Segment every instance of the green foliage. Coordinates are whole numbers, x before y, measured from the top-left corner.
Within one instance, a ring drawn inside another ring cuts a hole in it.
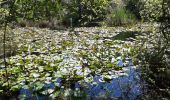
[[[142,0],[125,0],[125,8],[135,15],[135,16],[137,19],[141,19],[140,12],[141,9],[143,5],[142,1],[141,3]]]
[[[53,1],[55,0],[16,0],[15,6],[16,4],[17,8],[16,9],[19,16],[17,17],[26,19],[31,20],[31,19],[34,20],[38,20],[42,19],[47,20],[51,20],[51,18],[55,17],[59,18],[61,16],[59,15],[61,8],[61,2],[58,0]]]
[[[10,12],[12,16],[10,18],[16,21],[22,25],[20,26],[39,26],[36,24],[41,24],[41,22],[46,21],[45,25],[47,25],[44,27],[53,27],[58,25],[73,26],[97,26],[102,25],[101,23],[107,18],[106,24],[111,25],[109,26],[116,25],[125,24],[133,22],[135,19],[134,11],[131,12],[131,8],[129,9],[125,9],[132,6],[129,6],[130,5],[132,1],[127,1],[128,3],[126,4],[126,2],[121,0],[114,1],[110,0],[73,0],[69,1],[53,0],[16,0],[11,3],[10,2],[11,8]],[[9,11],[9,9],[3,7],[4,11]],[[113,6],[112,2],[114,2]],[[128,6],[127,8],[125,4]],[[1,10],[2,12],[2,7]]]
[[[137,51],[136,55],[135,55],[138,60],[142,66],[143,76],[149,84],[149,88],[152,88],[152,91],[156,91],[156,94],[160,94],[155,96],[157,98],[166,98],[170,95],[169,93],[169,89],[170,83],[165,80],[169,80],[169,72],[170,68],[169,61],[169,54],[166,52],[169,52],[170,46],[170,37],[168,28],[170,23],[169,17],[170,13],[170,1],[168,0],[145,0],[144,2],[143,0],[144,6],[140,13],[143,19],[145,19],[151,22],[161,22],[157,25],[153,24],[151,26],[147,25],[152,29],[148,36],[139,37],[139,41],[137,41],[139,45],[136,45],[138,46],[134,48],[137,50],[133,50],[136,52]],[[149,96],[151,95],[149,94],[148,94]],[[163,93],[162,91],[163,89]]]
[[[160,18],[162,18],[165,14],[165,17],[168,17],[170,13],[170,11],[169,4],[170,4],[168,0],[147,0],[144,2],[143,0],[144,6],[143,8],[140,12],[141,16],[145,19],[147,19],[151,21],[160,21],[158,20],[162,21],[164,19],[160,20]]]
[[[109,12],[107,16],[106,23],[106,25],[111,26],[117,26],[129,24],[134,24],[136,20],[136,18],[134,14],[129,10],[124,7],[125,5],[124,6],[123,1],[121,2],[110,6],[110,8],[108,8]]]
[[[68,6],[67,4],[68,8],[67,7],[68,11],[68,15],[66,16],[66,20],[69,21],[71,17],[74,26],[90,26],[94,23],[96,23],[102,21],[105,17],[106,13],[106,9],[108,2],[108,0],[89,0],[91,1],[87,0],[73,0]]]
[[[22,21],[33,21],[32,23],[35,24],[33,22],[37,22],[45,20],[54,25],[59,23],[60,25],[63,24],[67,26],[72,24],[73,25],[75,26],[80,25],[80,26],[84,25],[89,25],[95,23],[104,19],[106,14],[106,9],[108,2],[108,0],[91,0],[93,1],[85,0],[73,0],[69,2],[57,0],[15,0],[11,6],[13,8],[9,10],[12,15],[13,19],[14,19],[20,23],[20,21],[22,25]],[[4,10],[3,11],[3,12],[7,10],[9,8],[2,9],[2,7],[0,11]],[[72,18],[72,22],[71,20]]]

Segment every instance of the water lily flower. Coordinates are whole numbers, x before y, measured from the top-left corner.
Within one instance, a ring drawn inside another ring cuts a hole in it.
[[[120,56],[115,59],[119,60],[122,60],[122,57]]]
[[[120,76],[116,75],[111,75],[112,79],[118,78]]]
[[[61,68],[60,70],[62,75],[69,75],[69,71],[65,68]]]
[[[51,63],[50,66],[53,67],[56,65],[53,63]]]
[[[62,77],[62,75],[60,71],[56,71],[58,72],[55,72],[54,76],[55,74],[55,77],[59,78],[57,77]]]
[[[51,81],[52,77],[46,77],[47,82],[48,81]]]
[[[34,73],[32,74],[34,78],[38,78],[40,75],[36,73]]]
[[[102,78],[99,78],[99,82],[106,82],[103,80],[103,76]]]
[[[25,81],[22,81],[18,84],[22,85],[25,85]]]
[[[92,82],[92,85],[97,85],[97,82]]]
[[[44,70],[43,66],[39,66],[38,68],[39,72],[43,72]]]
[[[22,65],[19,63],[14,64],[17,66],[18,66]]]
[[[49,89],[46,91],[50,94],[54,92],[54,89]]]
[[[119,73],[120,76],[130,76],[126,73]]]
[[[91,70],[88,68],[84,68],[84,75],[87,76],[90,72],[91,74]]]
[[[114,63],[116,59],[113,57],[112,56],[111,63]]]

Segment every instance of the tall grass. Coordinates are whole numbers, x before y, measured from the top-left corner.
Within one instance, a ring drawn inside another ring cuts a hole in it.
[[[109,26],[115,26],[126,25],[135,23],[136,21],[135,15],[123,7],[118,7],[114,8],[108,16],[106,20],[106,24]]]

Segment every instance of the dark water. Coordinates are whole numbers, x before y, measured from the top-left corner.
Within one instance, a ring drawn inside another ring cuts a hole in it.
[[[136,100],[141,93],[141,84],[139,76],[141,74],[136,71],[136,67],[132,66],[127,66],[129,67],[125,67],[122,69],[127,69],[121,72],[111,73],[116,75],[115,76],[111,81],[105,82],[100,80],[102,80],[102,76],[100,75],[95,75],[92,80],[91,82],[87,82],[84,80],[80,81],[84,84],[80,86],[80,82],[76,82],[75,83],[71,90],[70,90],[72,94],[66,97],[68,98],[66,99],[77,100],[76,97],[79,97],[79,99],[92,100],[104,99],[109,100],[117,99],[130,100]],[[31,98],[37,100],[45,100],[48,98],[49,100],[49,97],[39,95],[33,96],[31,90],[27,89],[21,89],[20,92],[20,97],[21,95],[25,95],[24,99],[25,98],[26,100],[30,100]],[[54,89],[55,87],[56,86],[52,83],[50,84],[46,84],[45,87],[47,89]],[[56,83],[59,83],[59,87],[63,86],[62,85],[62,79],[60,78],[59,77],[56,81]],[[64,94],[69,89],[61,88],[61,94]],[[76,91],[79,91],[79,93],[75,96]],[[126,74],[128,75],[125,75]]]
[[[137,35],[138,35],[142,34],[136,31],[127,31],[125,32],[119,32],[116,36],[110,37],[105,37],[106,39],[117,40],[121,40],[126,41],[124,40],[133,41],[132,38],[135,39]],[[130,40],[130,38],[131,38],[131,39]]]

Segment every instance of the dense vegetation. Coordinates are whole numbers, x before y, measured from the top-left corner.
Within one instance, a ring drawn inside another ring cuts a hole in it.
[[[139,77],[142,83],[140,87],[142,92],[138,95],[134,97],[130,97],[131,92],[126,92],[121,88],[124,86],[119,86],[122,92],[121,96],[113,99],[136,99],[140,98],[147,99],[166,99],[170,98],[170,78],[169,79],[170,72],[170,0],[0,0],[0,80],[0,99],[11,98],[17,98],[22,99],[26,98],[31,99],[37,99],[41,96],[45,96],[45,99],[67,99],[74,99],[87,98],[87,93],[83,91],[87,88],[87,84],[96,85],[105,82],[110,82],[117,77],[119,78],[128,76],[129,81],[131,77],[125,72],[128,70],[128,66],[138,66],[140,74],[139,76],[135,74],[135,78]],[[24,89],[29,89],[31,96],[24,94],[18,92]],[[94,81],[96,76],[100,76],[99,83]],[[107,97],[110,94],[109,89],[105,89]],[[80,88],[76,88],[77,83],[83,87]],[[98,26],[98,28],[80,28],[83,27],[95,27]],[[132,85],[127,84],[126,87],[130,88]],[[108,28],[113,25],[115,27]],[[106,97],[105,99],[112,99]]]
[[[73,26],[95,26],[104,25],[100,22],[105,21],[104,19],[109,19],[104,22],[109,24],[107,25],[115,25],[126,24],[130,22],[135,20],[136,16],[140,16],[134,12],[128,11],[132,9],[133,8],[127,7],[132,5],[130,3],[126,5],[123,1],[115,0],[75,0],[71,1],[67,0],[61,1],[63,0],[11,0],[6,2],[2,0],[1,7],[1,11],[4,12],[8,12],[11,14],[10,19],[11,20],[18,22],[21,26],[25,26],[27,24],[31,26],[39,26],[37,25],[38,23],[40,27],[54,26],[58,25]],[[125,1],[128,2],[133,2],[131,1]],[[8,5],[10,7],[5,7]],[[128,8],[130,9],[125,9]]]

